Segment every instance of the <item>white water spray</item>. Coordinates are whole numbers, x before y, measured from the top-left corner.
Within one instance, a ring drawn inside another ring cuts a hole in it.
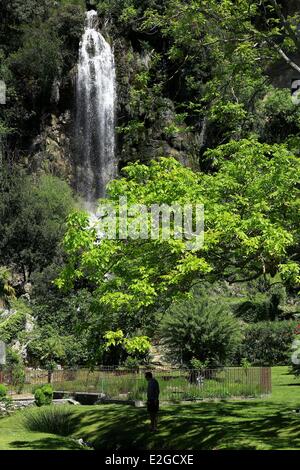
[[[116,92],[116,78],[114,56],[111,47],[97,29],[98,18],[95,10],[87,12],[85,29],[80,46],[76,86],[76,129],[77,157],[76,172],[77,190],[91,207],[99,197],[104,197],[107,183],[117,175],[117,165],[115,155],[115,114]]]

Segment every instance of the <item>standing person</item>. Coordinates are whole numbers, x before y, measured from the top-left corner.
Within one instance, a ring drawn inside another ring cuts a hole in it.
[[[151,372],[147,372],[145,375],[146,380],[148,381],[147,398],[147,406],[150,417],[151,423],[151,431],[157,431],[157,426],[159,406],[159,393],[160,393],[158,381],[154,378]]]

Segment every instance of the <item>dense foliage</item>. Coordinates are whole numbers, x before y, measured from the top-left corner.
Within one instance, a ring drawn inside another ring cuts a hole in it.
[[[7,105],[4,109],[0,106],[0,122],[6,127],[10,146],[17,151],[17,155],[27,149],[30,141],[40,129],[47,113],[56,105],[52,101],[52,85],[55,80],[61,81],[61,94],[69,87],[69,72],[77,58],[78,46],[83,26],[83,14],[84,2],[68,1],[59,2],[44,0],[40,1],[36,0],[25,1],[15,0],[1,3],[0,50],[1,63],[0,72],[0,79],[5,80],[7,87]]]
[[[241,357],[247,358],[253,365],[271,366],[278,365],[285,365],[290,363],[292,352],[291,347],[295,334],[295,329],[298,323],[295,321],[285,321],[283,322],[260,322],[247,325],[244,333],[245,337],[240,351]]]
[[[58,363],[67,366],[101,363],[136,365],[148,356],[150,342],[160,340],[162,331],[175,360],[208,362],[213,365],[244,359],[256,364],[288,363],[292,338],[290,319],[300,312],[298,293],[300,284],[299,219],[300,200],[299,183],[300,107],[290,97],[290,79],[299,75],[298,54],[300,50],[299,15],[292,2],[281,0],[109,0],[12,0],[1,4],[0,39],[0,78],[7,86],[6,104],[0,106],[0,337],[20,352],[10,362],[22,384],[23,364],[20,353],[28,364],[52,368]],[[205,237],[203,245],[190,249],[189,240],[106,239],[99,242],[96,226],[91,226],[89,214],[76,209],[73,120],[75,106],[74,81],[85,8],[97,8],[101,31],[114,48],[117,72],[117,156],[119,160],[120,177],[109,184],[107,201],[119,212],[119,197],[126,197],[132,214],[127,223],[141,230],[136,214],[137,203],[149,207],[153,204],[203,204],[205,211]],[[240,350],[232,360],[241,332],[246,335]],[[195,295],[194,286],[205,286],[205,294]],[[114,335],[121,331],[123,336],[118,343]],[[223,350],[223,339],[229,350]]]
[[[53,176],[43,175],[39,177],[28,176],[21,171],[15,175],[8,175],[2,179],[3,184],[0,194],[0,228],[2,236],[0,243],[0,255],[2,260],[22,273],[24,282],[28,280],[33,272],[41,270],[50,264],[58,252],[58,247],[64,232],[64,225],[66,217],[74,205],[71,190],[66,183]]]
[[[206,364],[206,367],[214,368],[225,365],[231,364],[242,338],[240,325],[236,318],[225,307],[196,296],[196,297],[175,303],[167,313],[162,322],[161,329],[162,340],[167,346],[173,361],[183,364],[190,367],[194,357]]]
[[[7,389],[5,385],[1,384],[0,385],[0,402],[5,396],[6,398],[7,393]]]
[[[53,399],[53,389],[51,385],[50,384],[46,384],[36,389],[34,395],[35,400],[35,404],[39,407],[51,404]]]
[[[278,66],[289,67],[297,75],[299,71],[291,58],[299,46],[299,38],[295,28],[297,13],[284,2],[273,0],[241,0],[237,2],[212,0],[202,1],[169,0],[163,1],[118,0],[98,2],[98,12],[114,26],[110,28],[118,41],[120,34],[132,45],[125,58],[120,58],[121,66],[131,71],[124,75],[120,69],[121,89],[125,96],[121,96],[122,107],[119,130],[121,135],[124,158],[128,160],[156,155],[163,149],[167,149],[168,153],[179,155],[202,168],[209,169],[203,155],[205,149],[218,146],[234,138],[248,138],[254,134],[266,142],[283,141],[290,135],[298,132],[297,118],[293,120],[292,115],[298,113],[297,108],[287,96],[287,90],[276,90],[274,76],[269,72]],[[143,62],[134,58],[141,50],[144,58]],[[125,87],[129,79],[130,88]]]
[[[76,213],[70,217],[64,246],[69,255],[69,262],[58,282],[59,287],[71,287],[86,277],[93,287],[99,305],[114,311],[127,312],[131,319],[134,314],[137,327],[142,324],[145,313],[169,303],[172,296],[190,289],[195,281],[225,279],[231,282],[243,282],[269,274],[273,276],[279,271],[283,280],[294,285],[299,282],[299,264],[294,261],[298,248],[299,162],[284,146],[271,146],[247,141],[233,142],[211,153],[220,169],[215,175],[196,174],[169,158],[154,162],[148,166],[133,164],[126,169],[126,177],[110,184],[110,201],[118,205],[120,195],[127,196],[129,208],[135,204],[143,203],[148,207],[155,203],[163,204],[196,202],[204,203],[206,214],[205,246],[195,251],[188,251],[184,241],[172,238],[168,240],[106,240],[97,245],[97,231],[90,227],[87,215]],[[113,274],[109,279],[105,277],[108,273]]]
[[[25,370],[25,365],[23,360],[19,353],[15,351],[11,348],[7,348],[6,355],[6,360],[5,371],[9,378],[10,385],[14,388],[17,393],[21,393],[23,389],[25,382],[26,377]]]

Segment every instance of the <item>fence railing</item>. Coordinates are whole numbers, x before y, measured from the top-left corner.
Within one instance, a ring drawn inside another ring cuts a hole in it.
[[[248,368],[234,367],[216,369],[194,370],[177,369],[157,370],[153,372],[160,385],[160,400],[165,401],[178,401],[215,398],[244,397],[255,397],[271,393],[271,369],[267,367],[254,367]],[[109,370],[101,368],[92,372],[86,369],[68,370],[56,370],[51,373],[44,370],[27,370],[23,392],[32,393],[36,386],[51,382],[55,391],[71,392],[97,393],[107,400],[146,400],[147,383],[144,377],[144,370]],[[12,391],[14,388],[10,375],[6,373],[3,379]]]

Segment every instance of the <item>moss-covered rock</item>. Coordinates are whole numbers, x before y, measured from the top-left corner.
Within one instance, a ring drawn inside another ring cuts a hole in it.
[[[51,123],[45,127],[44,131],[36,138],[33,144],[35,151],[32,156],[28,160],[28,164],[31,168],[31,171],[35,173],[44,173],[53,175],[61,178],[71,183],[73,178],[72,157],[71,141],[72,127],[71,111],[67,111],[59,116],[52,115]]]

